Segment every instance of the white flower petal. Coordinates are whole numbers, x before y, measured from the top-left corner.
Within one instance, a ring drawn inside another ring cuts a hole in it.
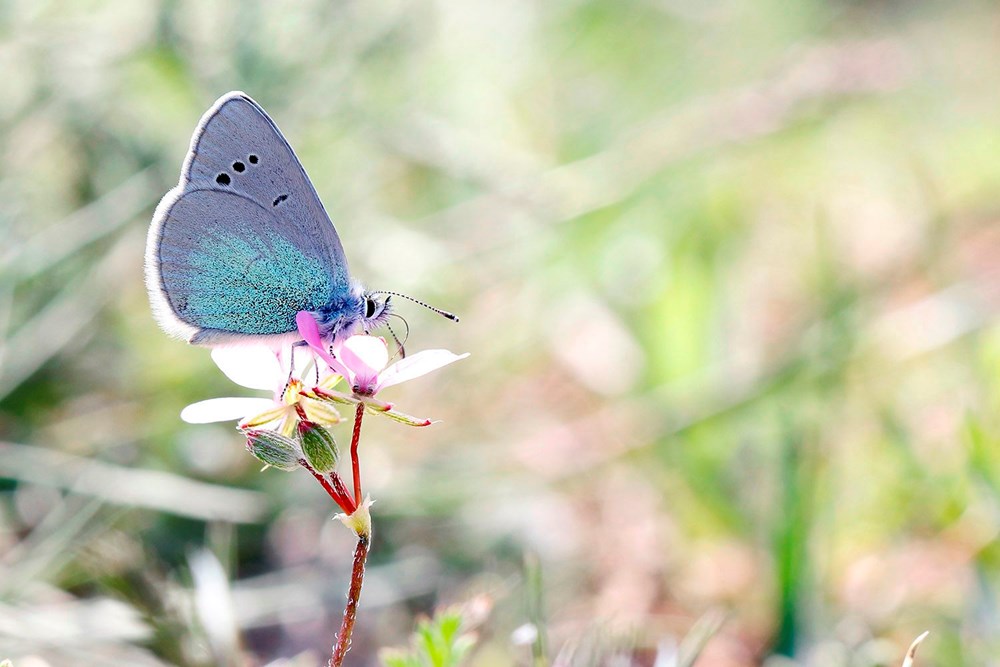
[[[354,335],[345,340],[338,350],[338,355],[345,365],[358,376],[373,377],[377,376],[386,366],[389,358],[387,346],[383,338],[364,335]]]
[[[227,397],[204,400],[187,406],[181,411],[181,417],[185,422],[196,424],[240,420],[247,416],[257,414],[273,408],[275,404],[273,400],[264,398],[236,397]]]
[[[275,352],[267,347],[257,345],[214,348],[211,354],[213,360],[226,376],[235,383],[248,388],[265,390],[273,392],[281,387],[287,378],[287,373],[282,369]]]
[[[379,379],[379,389],[395,385],[405,381],[419,377],[444,366],[468,357],[469,353],[458,355],[443,349],[422,351],[407,357],[392,365],[382,373]]]

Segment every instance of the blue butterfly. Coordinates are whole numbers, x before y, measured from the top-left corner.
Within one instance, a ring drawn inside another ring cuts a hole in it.
[[[302,165],[273,121],[257,103],[242,92],[224,94],[206,113],[195,130],[178,185],[167,193],[157,207],[148,234],[145,261],[146,284],[156,320],[167,332],[202,346],[255,341],[274,345],[297,340],[296,316],[301,310],[311,313],[326,340],[345,337],[360,330],[367,332],[388,320],[392,292],[368,292],[349,273],[345,253],[337,233]]]

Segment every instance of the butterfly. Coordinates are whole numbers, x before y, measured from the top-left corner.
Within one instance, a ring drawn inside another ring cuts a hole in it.
[[[212,346],[245,342],[276,345],[299,339],[295,319],[300,310],[312,314],[325,341],[344,338],[358,331],[368,332],[388,320],[392,292],[370,292],[351,276],[341,241],[313,186],[288,142],[262,107],[241,91],[223,95],[205,114],[196,129],[176,187],[169,191],[157,206],[148,233],[145,260],[145,278],[154,315],[164,330],[193,344]],[[456,321],[452,314],[433,309]]]

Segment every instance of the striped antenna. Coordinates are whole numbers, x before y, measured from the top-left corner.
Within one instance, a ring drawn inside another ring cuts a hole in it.
[[[450,320],[455,322],[459,322],[459,317],[452,313],[432,306],[424,302],[404,294],[392,291],[379,290],[370,292],[367,294],[374,295],[384,294],[387,295],[397,296],[411,301],[441,315]]]

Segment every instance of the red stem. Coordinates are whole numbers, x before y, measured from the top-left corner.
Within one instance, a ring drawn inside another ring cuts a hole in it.
[[[365,564],[370,544],[370,537],[366,535],[359,535],[354,557],[351,584],[348,595],[348,599],[337,641],[333,648],[331,657],[328,663],[328,667],[340,667],[351,645],[351,639],[355,622],[363,579]]]
[[[309,465],[305,459],[300,459],[299,463],[313,475],[328,494],[346,514],[350,515],[355,511],[357,506],[353,503],[343,483],[335,473],[331,473],[333,484]]]
[[[346,511],[350,514],[357,510],[358,505],[352,502],[350,494],[343,480],[337,472],[335,471],[329,473],[329,478],[333,486],[344,500],[346,500],[351,509]]]
[[[362,420],[364,413],[364,403],[359,402],[356,409],[351,447],[352,472],[353,476],[354,494],[354,503],[356,507],[361,505],[362,501],[362,493],[358,452],[358,448],[360,437]]]

